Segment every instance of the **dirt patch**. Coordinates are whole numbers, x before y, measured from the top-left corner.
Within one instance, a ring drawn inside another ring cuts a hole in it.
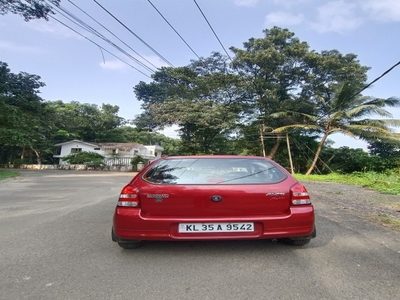
[[[400,231],[400,197],[397,195],[387,195],[361,187],[337,183],[308,181],[301,181],[307,188],[317,210],[318,206],[327,213],[331,209],[333,213],[340,213],[340,211],[345,211],[356,216],[368,219],[383,226],[390,227],[396,230]]]

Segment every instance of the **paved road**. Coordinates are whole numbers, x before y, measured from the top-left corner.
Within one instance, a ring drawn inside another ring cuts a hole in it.
[[[331,210],[332,198],[313,199],[317,210],[318,237],[305,247],[297,248],[265,241],[174,242],[153,242],[142,248],[131,251],[121,249],[109,239],[113,211],[119,191],[131,176],[126,173],[81,172],[57,171],[24,171],[21,177],[0,182],[0,299],[208,299],[398,299],[400,292],[400,238],[399,234],[352,216],[351,212]]]

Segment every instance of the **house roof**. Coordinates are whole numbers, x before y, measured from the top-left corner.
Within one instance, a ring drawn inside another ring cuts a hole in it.
[[[55,144],[55,146],[61,146],[74,143],[79,144],[83,144],[88,145],[94,147],[99,147],[103,149],[114,149],[118,148],[123,149],[142,149],[147,147],[143,145],[138,143],[119,143],[115,142],[99,143],[93,143],[85,142],[78,140],[70,140],[72,141],[62,142],[64,143]],[[158,149],[159,149],[163,150],[164,149],[160,146],[154,146]]]
[[[129,149],[136,148],[140,148],[144,146],[138,143],[116,143],[110,142],[108,143],[97,143],[101,148],[106,149],[122,148]]]
[[[94,147],[98,147],[98,144],[94,143],[82,142],[84,141],[76,140],[70,140],[72,141],[62,142],[64,143],[55,144],[55,146],[61,146],[73,143],[77,143],[89,145]]]
[[[144,146],[138,143],[117,143],[113,142],[103,143],[93,143],[85,142],[78,140],[70,140],[72,141],[62,142],[64,143],[55,144],[55,146],[61,146],[73,143],[82,144],[84,144],[95,147],[100,147],[104,149],[108,149],[123,148],[127,149],[138,148],[143,148]]]

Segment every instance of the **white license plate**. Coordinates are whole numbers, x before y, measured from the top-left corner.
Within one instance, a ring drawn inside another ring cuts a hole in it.
[[[180,223],[178,229],[179,233],[198,233],[219,232],[254,232],[254,223],[248,222],[244,223],[240,223],[234,222],[236,223]]]

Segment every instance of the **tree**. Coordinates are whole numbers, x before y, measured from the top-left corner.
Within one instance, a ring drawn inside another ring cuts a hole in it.
[[[143,102],[142,106],[144,112],[133,122],[141,128],[161,129],[166,126],[177,125],[184,149],[184,154],[209,153],[223,153],[227,150],[224,142],[232,131],[240,117],[241,110],[240,83],[236,75],[232,73],[226,58],[218,53],[213,53],[209,58],[191,62],[189,66],[177,68],[163,68],[153,75],[153,82],[149,83],[140,82],[134,89],[138,100]]]
[[[272,132],[281,132],[286,131],[292,128],[301,128],[308,131],[313,130],[319,132],[322,136],[317,149],[313,160],[306,174],[307,175],[311,173],[315,167],[323,147],[330,134],[339,132],[352,137],[359,137],[366,140],[373,138],[397,138],[391,131],[390,126],[400,126],[400,120],[390,119],[371,119],[370,116],[393,117],[384,107],[396,107],[400,106],[400,100],[396,98],[383,99],[368,97],[364,97],[358,94],[359,86],[348,83],[343,84],[334,84],[331,91],[327,88],[324,96],[319,96],[313,97],[317,109],[314,114],[300,114],[307,121],[303,123],[293,124],[277,128]],[[292,112],[282,112],[275,115],[283,114],[283,116]]]
[[[354,149],[347,147],[342,147],[338,149],[330,147],[326,147],[321,153],[321,160],[324,164],[317,163],[319,169],[326,172],[350,173],[357,172],[374,171],[374,165],[375,159],[362,149],[360,148]],[[329,166],[329,169],[326,167]]]
[[[372,155],[376,155],[383,158],[389,158],[396,157],[400,158],[400,135],[398,135],[398,140],[393,140],[381,138],[376,139],[372,140],[368,140],[369,145],[368,146],[369,153]]]
[[[305,77],[304,60],[309,51],[309,47],[306,42],[302,42],[297,38],[293,32],[277,27],[263,31],[265,37],[256,39],[252,38],[244,43],[244,49],[232,47],[230,49],[236,54],[232,64],[234,69],[237,71],[241,79],[246,86],[246,102],[245,121],[252,129],[251,131],[253,136],[258,134],[260,138],[256,142],[258,146],[268,144],[270,148],[268,156],[273,159],[276,154],[281,140],[282,139],[278,136],[273,140],[264,141],[264,136],[272,131],[274,128],[289,124],[288,116],[281,116],[278,118],[272,118],[271,115],[276,112],[288,109],[292,110],[297,109],[307,111],[307,106],[308,102],[298,102],[294,101],[296,95],[294,94]]]
[[[56,129],[55,137],[56,143],[63,142],[73,139],[80,139],[89,142],[106,142],[113,139],[114,130],[126,123],[125,119],[118,116],[119,108],[117,105],[104,104],[100,107],[95,104],[81,103],[74,101],[67,103],[61,101],[47,102],[53,113],[52,120]]]
[[[4,15],[8,13],[18,14],[24,17],[25,21],[28,21],[32,19],[38,19],[43,18],[47,21],[49,14],[54,14],[54,11],[51,5],[50,5],[44,0],[27,0],[23,1],[19,0],[0,0],[0,14]],[[49,0],[52,4],[58,6],[61,0]]]
[[[90,152],[82,151],[84,152],[72,153],[66,156],[62,157],[62,160],[67,162],[70,164],[84,164],[89,165],[87,164],[94,165],[99,165],[103,163],[104,158],[105,157],[95,152]]]
[[[38,161],[40,164],[40,154],[37,150],[36,145],[44,139],[44,130],[46,130],[46,118],[47,114],[46,105],[41,97],[39,96],[40,90],[45,84],[41,82],[39,76],[21,72],[17,74],[11,73],[6,63],[0,61],[0,143],[3,148],[12,149],[21,149],[21,159],[23,159],[25,151],[29,149],[35,152]]]

